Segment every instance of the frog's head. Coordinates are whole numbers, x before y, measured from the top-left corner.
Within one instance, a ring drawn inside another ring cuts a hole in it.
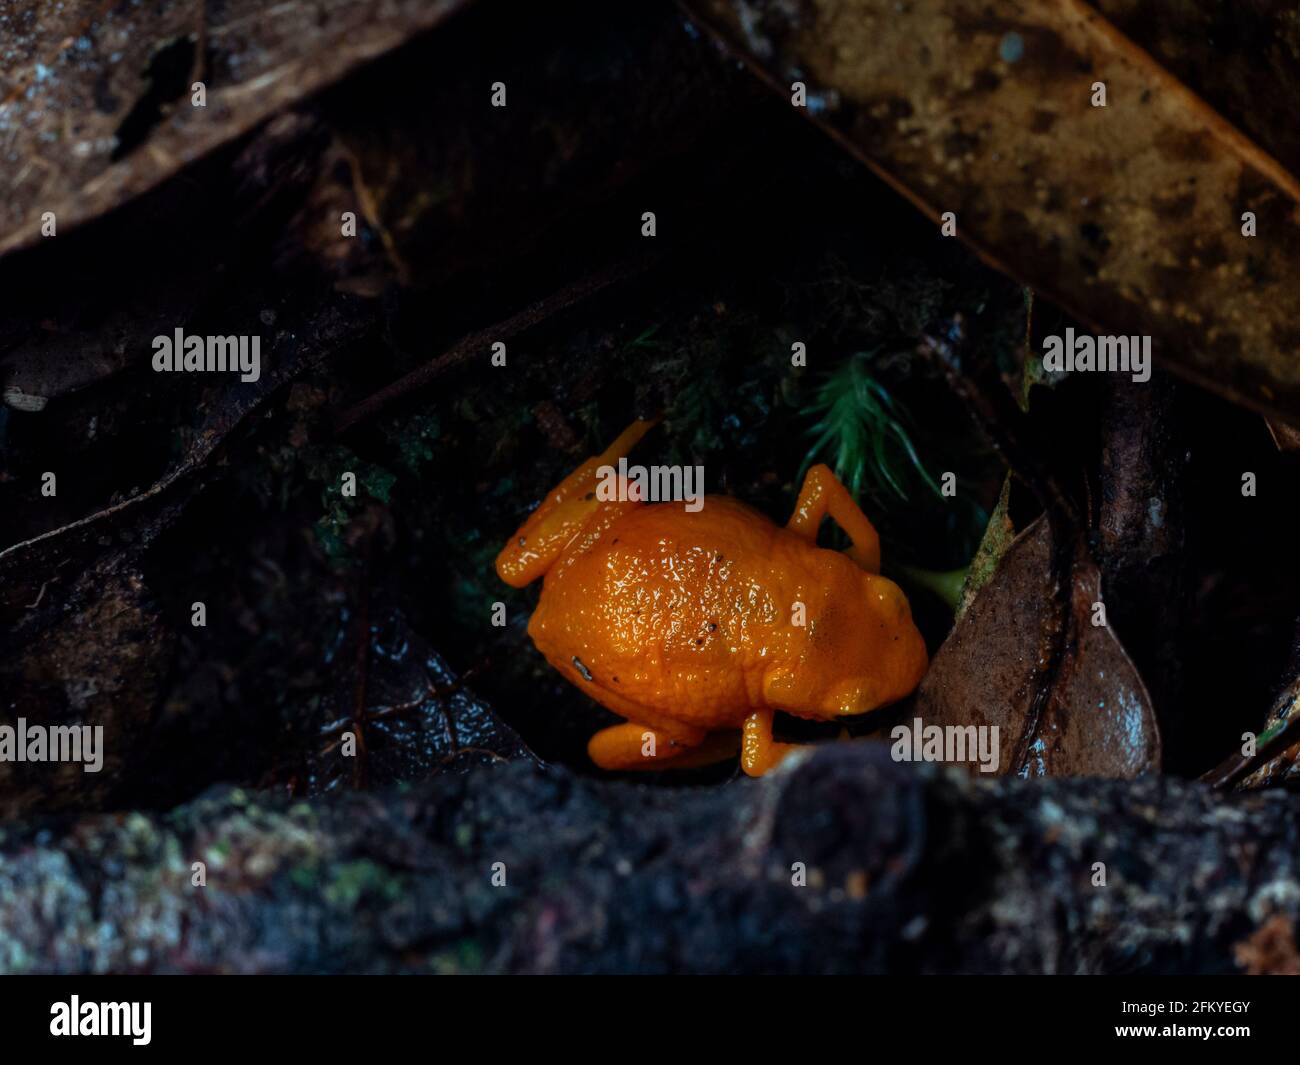
[[[901,588],[891,580],[877,574],[860,571],[861,592],[845,604],[847,616],[822,651],[836,663],[826,667],[830,673],[838,672],[838,681],[827,694],[827,705],[840,714],[859,714],[894,702],[909,695],[921,681],[929,662],[924,640],[913,620],[909,603]]]
[[[764,680],[764,696],[769,705],[802,716],[824,720],[862,714],[904,698],[914,690],[927,668],[927,652],[923,638],[913,622],[907,598],[893,581],[846,564],[837,575],[836,587],[841,591],[818,605],[815,617],[809,617],[793,661],[774,661]]]

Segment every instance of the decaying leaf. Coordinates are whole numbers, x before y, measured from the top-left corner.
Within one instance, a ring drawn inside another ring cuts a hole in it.
[[[795,81],[806,85],[807,113],[935,220],[951,211],[958,235],[993,265],[1031,284],[1101,334],[1150,335],[1158,358],[1207,388],[1267,412],[1300,414],[1300,182],[1081,0],[1054,0],[1039,4],[935,0],[899,5],[889,0],[827,0],[816,5],[792,5],[779,0],[688,0],[687,6],[789,100]],[[1256,237],[1243,235],[1245,213],[1253,214]]]
[[[1272,915],[1257,928],[1251,935],[1234,946],[1234,961],[1250,975],[1300,975],[1300,952],[1297,948],[1294,922],[1281,912]]]
[[[310,302],[302,319],[284,323],[283,338],[257,383],[230,386],[208,410],[195,431],[185,455],[151,486],[79,520],[23,541],[0,546],[0,626],[17,622],[31,606],[41,589],[94,555],[97,547],[117,536],[137,549],[149,544],[179,511],[195,488],[196,474],[200,473],[228,435],[254,410],[316,360],[356,338],[369,322],[345,312],[342,297],[330,297],[323,302]],[[51,600],[42,595],[43,608],[49,609]]]
[[[983,536],[969,565],[955,617],[960,620],[980,591],[992,577],[999,562],[1014,541],[1015,531],[1009,512],[1011,481],[1009,474],[1004,481],[997,501],[991,513]]]
[[[256,384],[227,387],[196,429],[187,452],[155,485],[78,520],[0,550],[0,708],[10,724],[21,716],[31,725],[103,727],[104,763],[97,773],[83,773],[81,763],[69,762],[48,773],[48,765],[0,764],[0,817],[34,809],[95,808],[107,802],[130,774],[141,736],[156,722],[180,619],[165,616],[144,574],[143,554],[175,520],[200,488],[223,441],[266,399],[325,352],[355,337],[363,322],[345,317],[327,300],[285,345]]]
[[[183,181],[169,182],[94,225],[0,261],[0,288],[9,296],[0,306],[0,398],[8,407],[30,412],[144,361],[152,351],[152,341],[231,298],[245,299],[268,256],[251,235],[279,221],[279,213],[307,197],[325,137],[320,126],[308,117],[292,113],[275,118],[225,158],[208,160],[188,170]],[[189,253],[198,244],[206,250],[201,257]],[[239,279],[234,293],[224,278]],[[275,300],[279,294],[271,290],[263,300]]]
[[[353,69],[436,24],[464,5],[465,0],[315,0],[311,3],[278,3],[273,0],[163,0],[149,5],[99,0],[95,3],[19,5],[0,25],[0,53],[5,60],[0,100],[0,255],[41,240],[43,216],[52,211],[60,234],[153,187],[183,167]],[[204,81],[207,106],[193,106],[192,85]]]
[[[24,625],[14,633],[22,645],[18,653],[0,649],[0,704],[5,724],[19,730],[27,725],[49,728],[69,728],[80,734],[81,761],[30,762],[10,756],[0,761],[0,821],[25,813],[102,808],[131,769],[137,741],[152,721],[166,681],[175,632],[159,610],[130,552],[110,553],[88,570],[66,576],[67,585],[45,595],[57,595],[62,605],[56,626]]]
[[[1087,558],[1074,560],[1065,604],[1053,574],[1051,533],[1047,522],[1040,518],[1015,539],[989,582],[975,598],[937,654],[917,694],[914,713],[928,726],[998,726],[999,772],[1030,776],[1094,776],[1127,778],[1160,769],[1160,742],[1157,722],[1141,678],[1109,626],[1094,624],[1101,597],[1098,570]]]
[[[1300,97],[1300,15],[1294,5],[1268,0],[1091,0],[1114,26],[1153,56],[1174,75],[1195,89],[1216,109],[1295,174],[1300,171],[1300,126],[1293,120]]]
[[[417,780],[441,771],[463,771],[485,763],[521,759],[536,760],[516,732],[498,718],[490,705],[476,697],[464,681],[396,609],[386,609],[366,621],[364,647],[345,644],[335,663],[352,667],[340,669],[338,696],[322,704],[323,711],[340,715],[320,729],[317,749],[307,753],[303,770],[306,792],[316,793],[363,783],[370,788]],[[350,734],[357,748],[354,756],[340,757],[338,750],[345,734]]]

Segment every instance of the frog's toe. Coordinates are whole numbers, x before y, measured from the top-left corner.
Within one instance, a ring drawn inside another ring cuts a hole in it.
[[[746,718],[743,726],[741,748],[741,767],[748,776],[760,776],[779,765],[784,758],[797,749],[798,745],[776,741],[773,737],[773,726],[774,712],[770,709],[755,710]]]
[[[599,768],[613,771],[662,768],[667,766],[680,767],[686,755],[693,754],[703,737],[670,736],[666,732],[633,722],[607,727],[593,735],[588,744],[588,755]]]

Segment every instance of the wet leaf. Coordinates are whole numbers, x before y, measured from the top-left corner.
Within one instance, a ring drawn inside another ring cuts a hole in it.
[[[92,809],[109,805],[143,754],[143,740],[158,721],[179,626],[189,621],[165,614],[157,589],[149,586],[142,560],[147,551],[181,514],[214,473],[214,461],[228,437],[273,394],[323,355],[356,336],[361,324],[341,317],[338,297],[330,296],[321,304],[309,303],[306,320],[294,320],[297,332],[256,384],[231,384],[213,400],[191,436],[188,451],[152,486],[75,521],[0,549],[0,709],[10,724],[21,714],[33,725],[103,726],[104,762],[100,772],[86,773],[78,763],[26,765],[0,762],[0,818],[29,810]]]
[[[1293,6],[1269,0],[1092,0],[1092,4],[1121,32],[1151,54],[1173,74],[1196,90],[1216,109],[1294,173],[1300,172],[1300,126],[1293,120],[1300,97],[1300,24]]]
[[[914,713],[927,725],[997,726],[1001,772],[1029,776],[1092,776],[1128,778],[1159,769],[1161,753],[1158,726],[1143,681],[1110,628],[1093,624],[1094,604],[1101,601],[1098,570],[1086,557],[1074,560],[1063,597],[1053,574],[1051,533],[1047,522],[1040,518],[1014,540],[988,584],[979,592],[937,654],[917,694]]]
[[[321,711],[336,718],[318,726],[319,745],[306,756],[304,774],[308,794],[352,786],[379,787],[418,780],[440,771],[463,772],[479,765],[521,759],[537,761],[517,733],[497,717],[489,704],[475,696],[471,688],[408,622],[401,610],[390,608],[362,621],[367,631],[364,655],[356,645],[356,633],[331,657],[335,672],[337,695],[322,702]],[[340,743],[345,732],[356,737],[356,756],[341,756]]]
[[[40,598],[61,600],[56,624],[42,624],[46,616],[35,611],[11,633],[0,644],[0,706],[4,723],[17,729],[19,720],[40,728],[95,726],[102,728],[98,741],[81,749],[84,761],[29,762],[6,759],[0,762],[0,821],[25,813],[102,808],[132,767],[137,742],[150,726],[165,686],[175,633],[147,588],[132,553],[112,552],[82,572],[64,574],[66,585],[55,590],[42,586]],[[98,760],[99,769],[85,771]]]
[[[1300,413],[1300,181],[1084,3],[1022,5],[927,1],[901,6],[886,0],[829,0],[811,7],[774,0],[689,0],[689,7],[788,101],[795,80],[807,84],[807,113],[933,219],[953,211],[958,235],[993,265],[1031,285],[1101,334],[1152,335],[1156,356],[1198,384],[1266,412]],[[1244,211],[1255,214],[1258,237],[1242,236]],[[1097,82],[1106,85],[1106,106],[1091,105]]]
[[[0,626],[23,615],[43,585],[54,583],[116,538],[137,551],[149,545],[180,511],[198,486],[199,477],[226,438],[273,394],[321,358],[348,343],[364,330],[366,322],[346,313],[346,300],[332,295],[321,301],[308,300],[298,316],[284,324],[296,326],[296,334],[284,329],[286,339],[255,384],[231,383],[210,405],[193,431],[186,453],[151,486],[85,517],[17,543],[0,545]],[[51,600],[42,596],[44,607],[49,608]]]
[[[986,585],[993,575],[999,562],[1015,540],[1015,529],[1009,513],[1011,479],[1009,474],[1005,479],[983,535],[969,566],[956,613],[958,620],[963,616],[981,589]]]
[[[0,400],[20,411],[43,411],[49,402],[88,387],[149,358],[153,340],[227,302],[245,302],[252,289],[261,287],[267,262],[277,279],[287,273],[280,257],[271,258],[260,234],[283,226],[283,214],[307,198],[321,161],[325,131],[309,117],[290,114],[273,121],[233,150],[188,169],[184,181],[166,183],[95,225],[85,228],[0,260],[0,287],[9,297],[0,304]]]
[[[427,30],[464,5],[465,0],[315,0],[311,3],[277,3],[272,0],[165,0],[145,5],[99,0],[95,3],[23,5],[0,23],[0,55],[5,56],[0,107],[0,255],[40,240],[43,213],[54,212],[60,234],[144,192],[200,157],[423,30]],[[208,89],[205,108],[191,105],[191,85],[202,80]]]

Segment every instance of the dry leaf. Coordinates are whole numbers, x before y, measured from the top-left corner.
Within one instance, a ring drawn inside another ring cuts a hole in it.
[[[970,0],[924,0],[901,6],[889,0],[830,0],[811,6],[772,0],[688,0],[688,6],[788,101],[795,81],[806,83],[807,113],[932,218],[954,213],[957,234],[993,265],[1033,286],[1102,334],[1151,335],[1157,356],[1200,385],[1265,412],[1300,414],[1300,182],[1082,0],[1058,0],[1030,5]],[[1244,237],[1242,215],[1253,211],[1259,236]],[[1106,106],[1092,106],[1096,82],[1106,85]]]
[[[1088,559],[1076,560],[1070,579],[1068,610],[1062,611],[1052,564],[1050,527],[1041,517],[1016,538],[988,583],[975,598],[937,654],[915,698],[915,713],[927,725],[998,726],[1000,772],[1031,776],[1094,776],[1127,778],[1160,769],[1159,731],[1144,683],[1113,632],[1104,625],[1093,625],[1094,604],[1101,602],[1098,570]]]
[[[201,0],[164,0],[148,5],[102,2],[94,4],[31,5],[0,22],[0,54],[6,58],[0,94],[0,255],[40,240],[43,213],[54,212],[59,234],[149,189],[188,164],[367,61],[435,25],[465,4],[465,0],[316,0],[308,5],[267,0],[229,0],[219,5]],[[206,83],[206,107],[191,106],[191,87],[196,79]]]

